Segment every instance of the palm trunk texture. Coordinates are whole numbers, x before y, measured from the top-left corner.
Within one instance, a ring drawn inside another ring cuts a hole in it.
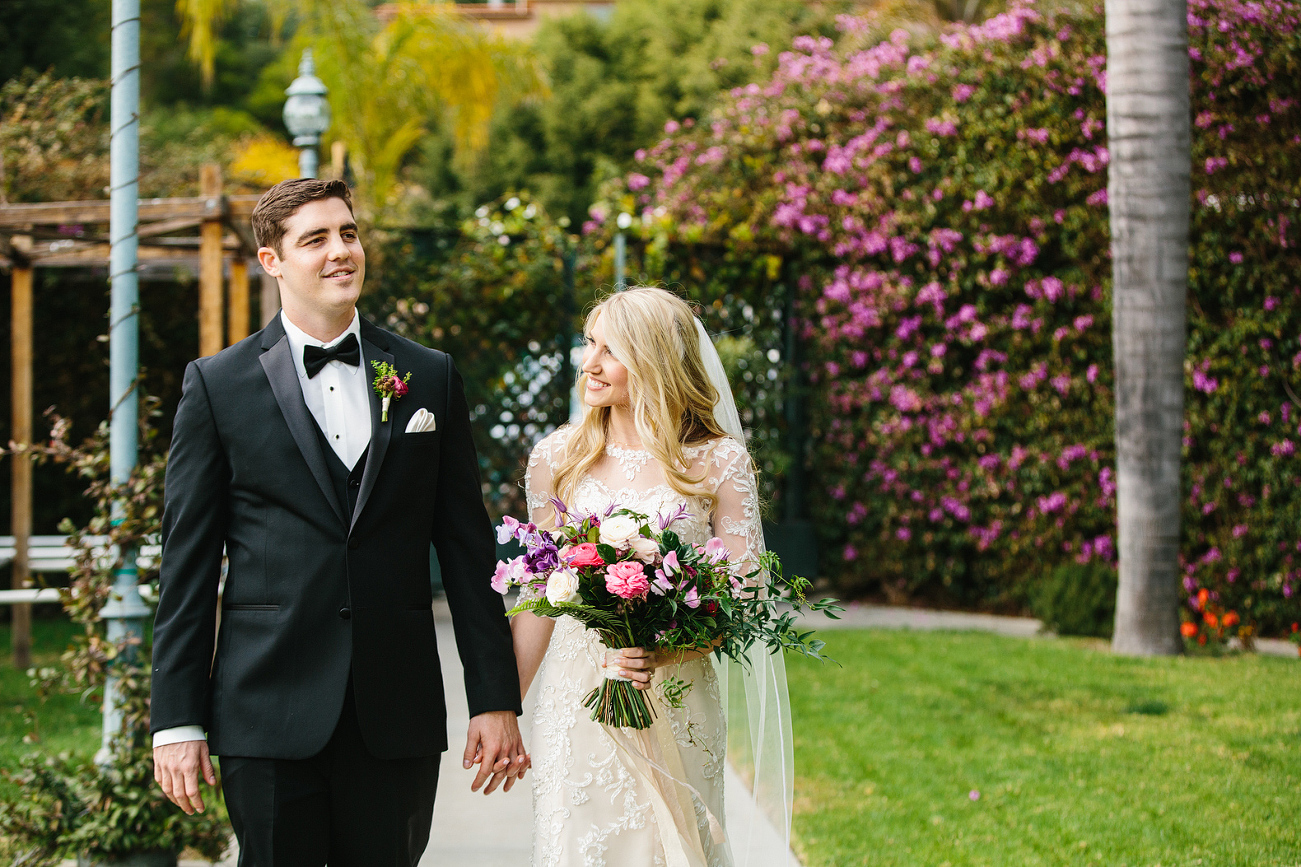
[[[1119,579],[1113,651],[1132,655],[1158,655],[1179,653],[1178,555],[1180,536],[1180,485],[1191,162],[1188,40],[1185,0],[1106,0],[1107,112],[1110,158],[1108,187],[1113,265],[1113,335],[1115,364]]]

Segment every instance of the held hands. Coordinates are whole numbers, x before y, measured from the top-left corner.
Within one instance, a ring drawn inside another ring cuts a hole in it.
[[[193,740],[164,745],[153,749],[154,775],[167,798],[189,815],[205,811],[205,805],[199,790],[199,771],[209,786],[216,785],[216,777],[206,740]]]
[[[524,748],[515,713],[511,711],[490,711],[471,717],[466,748],[463,757],[463,767],[468,770],[476,763],[480,766],[471,786],[472,791],[476,792],[488,782],[483,794],[490,794],[501,784],[503,792],[508,792],[517,780],[523,779],[525,772],[531,765],[531,760]]]

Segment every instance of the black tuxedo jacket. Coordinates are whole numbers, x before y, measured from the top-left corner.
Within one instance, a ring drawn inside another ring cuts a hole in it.
[[[470,713],[520,709],[517,672],[502,598],[489,587],[495,561],[494,537],[484,505],[462,383],[450,357],[361,322],[367,380],[374,379],[370,361],[385,361],[410,376],[408,393],[391,404],[386,422],[381,422],[380,398],[371,390],[372,436],[352,515],[338,499],[314,419],[305,404],[280,316],[264,330],[213,356],[190,363],[186,371],[166,475],[160,595],[153,634],[152,730],[202,724],[215,755],[295,759],[309,757],[323,749],[334,730],[351,676],[360,726],[368,748],[381,759],[428,755],[447,749],[445,706],[431,607],[429,544],[436,546],[463,666]],[[422,406],[436,416],[435,432],[404,434],[411,415]],[[218,634],[216,630],[219,575],[223,546],[229,558]]]

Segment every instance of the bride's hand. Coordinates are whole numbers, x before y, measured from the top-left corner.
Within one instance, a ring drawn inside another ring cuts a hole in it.
[[[654,670],[665,663],[657,652],[638,647],[609,650],[602,664],[606,668],[617,668],[619,674],[629,679],[635,688],[643,690],[649,688]]]

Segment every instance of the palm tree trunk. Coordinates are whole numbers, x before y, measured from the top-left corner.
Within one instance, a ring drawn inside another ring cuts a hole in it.
[[[1106,0],[1107,86],[1107,125],[1110,152],[1109,199],[1113,268],[1113,341],[1115,357],[1119,580],[1113,650],[1138,656],[1179,653],[1178,555],[1180,536],[1180,484],[1191,161],[1188,42],[1185,0]]]

